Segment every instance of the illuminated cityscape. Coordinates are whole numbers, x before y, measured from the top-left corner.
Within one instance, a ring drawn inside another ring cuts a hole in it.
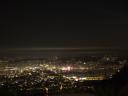
[[[28,95],[27,96],[31,96],[30,93],[32,93],[32,90],[36,90],[41,91],[37,93],[39,94],[40,93],[43,94],[43,90],[46,90],[47,87],[49,91],[49,94],[58,94],[56,93],[61,91],[59,90],[63,90],[63,93],[67,93],[70,89],[80,91],[80,89],[85,91],[86,90],[94,90],[93,84],[91,85],[88,83],[94,81],[99,81],[108,80],[112,78],[116,73],[120,72],[120,68],[121,70],[127,62],[127,57],[123,58],[118,56],[84,56],[68,57],[50,56],[52,57],[47,57],[43,58],[43,57],[38,58],[32,57],[20,57],[12,58],[2,57],[0,60],[0,86],[1,88],[7,84],[9,85],[7,85],[10,89],[10,90],[18,92],[22,95],[17,95],[19,96],[23,96],[23,93],[26,96],[25,94],[30,94]],[[17,90],[14,88],[13,87],[17,87]],[[38,95],[38,96],[42,96],[43,95]],[[29,93],[24,93],[27,92]]]
[[[15,3],[10,0],[6,2],[1,2],[0,5],[0,26],[0,91],[0,96],[128,96],[128,30],[128,6],[126,1],[122,0],[116,0],[115,2],[96,1],[86,0],[86,2],[47,2],[40,2],[36,0],[32,0],[29,2],[22,0],[22,2],[18,2],[18,0]]]

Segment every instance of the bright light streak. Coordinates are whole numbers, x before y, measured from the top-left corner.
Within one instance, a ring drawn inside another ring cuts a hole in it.
[[[73,68],[69,66],[65,67],[62,67],[61,70],[65,71],[69,71]]]

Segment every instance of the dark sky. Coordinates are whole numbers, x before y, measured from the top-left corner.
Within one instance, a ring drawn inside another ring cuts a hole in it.
[[[111,3],[99,2],[77,3],[40,3],[32,2],[26,3],[28,2],[21,3],[9,2],[7,3],[1,3],[0,22],[1,26],[0,31],[0,48],[21,47],[91,47],[124,47],[122,48],[128,47],[127,43],[128,39],[128,17],[127,4],[124,2],[117,2]]]

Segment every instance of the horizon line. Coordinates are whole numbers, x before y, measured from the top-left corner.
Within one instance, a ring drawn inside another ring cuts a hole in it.
[[[0,48],[0,50],[13,50],[11,51],[15,50],[19,51],[17,50],[43,50],[41,51],[46,50],[128,50],[128,47],[123,48],[121,47],[13,47],[15,48],[12,47],[10,48]]]

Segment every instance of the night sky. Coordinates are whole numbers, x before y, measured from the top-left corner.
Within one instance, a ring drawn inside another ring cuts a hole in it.
[[[28,2],[21,3],[10,2],[6,3],[1,3],[0,8],[1,6],[0,17],[0,22],[1,26],[0,31],[0,48],[28,48],[34,47],[38,48],[49,47],[74,47],[72,48],[79,47],[81,48],[86,47],[117,47],[124,48],[128,47],[127,40],[128,42],[128,17],[127,4],[124,2],[105,3],[101,2],[76,3],[48,3],[32,2],[26,3]]]

